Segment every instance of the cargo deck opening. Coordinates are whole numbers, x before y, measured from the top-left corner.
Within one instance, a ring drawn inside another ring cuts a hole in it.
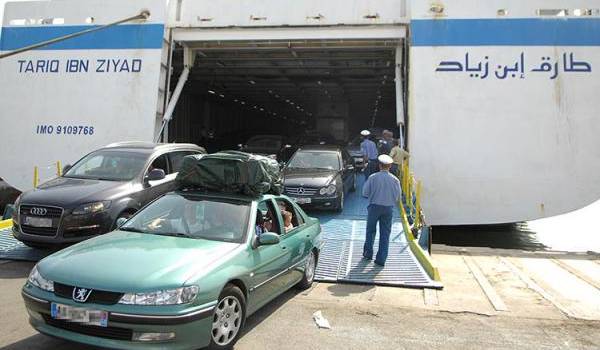
[[[273,134],[285,136],[288,143],[292,143],[306,131],[315,130],[332,135],[341,146],[356,137],[360,130],[372,127],[393,129],[398,136],[397,124],[395,75],[397,46],[401,44],[398,40],[380,40],[271,42],[230,42],[217,44],[209,42],[188,42],[183,44],[194,49],[195,62],[174,114],[174,119],[168,124],[168,141],[198,143],[211,150],[236,148],[254,134]],[[171,90],[175,88],[177,78],[183,70],[183,49],[174,51]]]

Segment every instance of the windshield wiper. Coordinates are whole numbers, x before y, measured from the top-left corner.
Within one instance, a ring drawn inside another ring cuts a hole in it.
[[[195,238],[194,236],[183,233],[175,232],[153,232],[152,234],[160,235],[165,236],[179,237],[190,238]]]
[[[142,233],[146,233],[146,232],[136,228],[132,227],[123,227],[119,228],[120,231],[133,232]]]

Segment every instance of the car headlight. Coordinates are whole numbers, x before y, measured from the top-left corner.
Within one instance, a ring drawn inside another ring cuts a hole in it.
[[[337,189],[335,184],[331,184],[331,185],[322,188],[319,192],[322,195],[332,195],[336,192],[336,188]]]
[[[54,292],[54,282],[50,280],[45,279],[39,272],[37,268],[37,264],[36,266],[34,266],[30,273],[28,278],[28,282],[37,287],[43,290],[50,292]]]
[[[120,304],[137,305],[170,305],[185,304],[194,300],[198,293],[199,288],[196,286],[189,286],[175,289],[165,290],[147,293],[127,293],[119,301]]]
[[[102,202],[89,203],[81,206],[73,210],[72,214],[75,215],[81,215],[95,213],[103,211],[109,208],[111,203],[110,201],[100,201]]]

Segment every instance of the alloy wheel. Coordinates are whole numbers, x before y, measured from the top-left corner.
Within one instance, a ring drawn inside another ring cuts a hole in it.
[[[226,346],[234,340],[240,330],[242,321],[242,309],[239,300],[233,296],[227,296],[220,301],[216,307],[213,315],[212,332],[211,332],[214,343],[220,346]]]

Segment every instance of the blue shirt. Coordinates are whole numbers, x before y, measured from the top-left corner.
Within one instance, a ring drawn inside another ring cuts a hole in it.
[[[399,180],[393,175],[387,171],[381,171],[370,176],[365,183],[363,187],[363,196],[368,197],[369,199],[369,204],[373,204],[390,207],[398,205],[400,199],[401,189]]]
[[[372,160],[373,160],[377,159],[378,155],[376,144],[372,141],[368,139],[365,139],[361,144],[361,149],[362,155],[367,157],[367,159]]]

